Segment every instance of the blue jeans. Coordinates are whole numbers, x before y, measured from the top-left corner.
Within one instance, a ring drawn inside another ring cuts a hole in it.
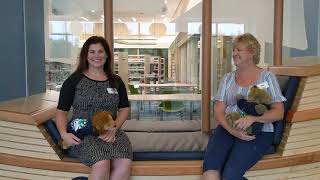
[[[272,144],[273,138],[274,133],[270,132],[262,132],[256,135],[256,139],[249,141],[245,141],[237,138],[233,136],[227,131],[219,125],[214,131],[209,140],[205,154],[204,158],[203,167],[203,172],[210,170],[215,170],[219,171],[223,179],[228,180],[241,180],[246,171],[248,170],[260,160]]]

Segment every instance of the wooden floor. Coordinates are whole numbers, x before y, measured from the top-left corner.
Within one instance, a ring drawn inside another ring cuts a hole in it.
[[[244,176],[251,180],[276,180],[281,179],[304,180],[320,180],[320,162],[316,162],[318,163],[281,168],[253,171],[249,171]],[[9,180],[12,179],[19,179],[42,180],[56,180],[71,179],[75,177],[82,176],[87,176],[87,174],[79,173],[75,173],[56,171],[29,168],[13,166],[0,164],[0,180],[3,179]],[[157,180],[200,180],[202,175],[181,175],[179,176],[132,176],[130,180],[150,180],[148,179]]]

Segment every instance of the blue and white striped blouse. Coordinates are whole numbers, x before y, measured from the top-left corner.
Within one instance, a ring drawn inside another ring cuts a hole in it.
[[[222,101],[226,102],[227,107],[226,109],[226,113],[231,112],[236,112],[238,109],[236,102],[236,95],[239,94],[246,97],[251,86],[246,87],[242,87],[236,84],[235,77],[235,71],[225,74],[220,84],[217,94],[215,96],[214,100],[217,101]],[[272,98],[271,103],[277,102],[281,102],[286,101],[286,99],[282,94],[277,80],[275,75],[271,72],[264,69],[261,73],[259,78],[256,83],[252,84],[253,85],[257,85],[266,82],[270,86],[266,89],[269,94],[270,94]],[[262,129],[263,132],[272,132],[274,131],[273,124],[271,123],[265,123]]]

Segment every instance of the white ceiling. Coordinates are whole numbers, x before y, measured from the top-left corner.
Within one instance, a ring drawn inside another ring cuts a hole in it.
[[[123,21],[132,21],[132,17],[134,17],[139,21],[152,21],[153,17],[157,21],[166,18],[170,21],[174,15],[175,12],[181,0],[167,0],[167,4],[165,4],[165,0],[114,0],[113,3],[114,19],[115,21],[120,18]],[[103,0],[49,0],[49,7],[51,4],[52,14],[52,18],[63,18],[71,20],[80,20],[79,18],[83,16],[87,18],[91,21],[96,21],[100,19],[103,12]],[[165,17],[161,17],[162,14]]]

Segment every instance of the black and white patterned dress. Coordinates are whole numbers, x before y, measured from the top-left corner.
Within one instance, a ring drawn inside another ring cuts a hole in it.
[[[114,119],[117,117],[118,108],[122,108],[129,107],[129,103],[125,86],[123,82],[120,78],[117,78],[117,85],[113,84],[108,80],[104,81],[98,81],[90,79],[82,73],[74,73],[64,82],[60,92],[59,102],[57,108],[64,111],[69,111],[72,105],[73,109],[73,114],[72,119],[80,118],[81,119],[90,119],[95,112],[103,111],[107,111],[111,112]],[[126,135],[123,130],[119,129],[116,134],[116,141],[113,143],[108,143],[95,136],[85,136],[79,145],[72,147],[73,152],[81,162],[90,167],[97,162],[103,160],[120,159],[124,158],[128,159],[132,159],[132,147],[128,137]]]

